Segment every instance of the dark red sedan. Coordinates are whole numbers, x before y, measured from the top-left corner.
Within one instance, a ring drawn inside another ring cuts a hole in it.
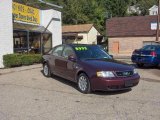
[[[128,89],[132,87],[137,85],[139,82],[140,77],[135,68],[127,64],[114,60],[110,55],[105,52],[103,48],[97,45],[71,44],[73,45],[60,45],[53,48],[48,54],[44,55],[43,56],[43,72],[44,76],[49,77],[53,74],[59,76],[77,83],[78,87],[79,90],[83,93],[88,93],[92,91],[99,90],[107,91],[114,90],[121,90]]]

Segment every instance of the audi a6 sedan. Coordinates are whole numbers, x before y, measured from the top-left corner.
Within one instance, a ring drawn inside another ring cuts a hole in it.
[[[139,82],[140,77],[135,68],[127,64],[114,60],[109,54],[105,52],[103,48],[102,48],[97,45],[72,44],[68,45],[60,45],[53,48],[48,54],[44,55],[43,56],[43,72],[44,76],[49,77],[52,75],[56,75],[74,82],[77,83],[78,88],[80,92],[85,93],[90,93],[91,91],[100,90],[104,91],[121,90],[129,89],[134,86],[136,86]]]
[[[136,63],[138,67],[143,67],[146,63],[146,65],[159,66],[160,62],[160,45],[147,45],[143,47],[144,48],[134,50],[133,54],[132,52],[132,58],[131,56],[132,62]]]

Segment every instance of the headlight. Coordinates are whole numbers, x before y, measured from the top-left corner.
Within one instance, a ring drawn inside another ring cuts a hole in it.
[[[137,70],[135,68],[134,70],[134,74],[138,74]]]
[[[114,72],[108,71],[99,71],[101,72],[97,72],[97,77],[105,77],[103,78],[111,77],[115,77],[113,73]]]

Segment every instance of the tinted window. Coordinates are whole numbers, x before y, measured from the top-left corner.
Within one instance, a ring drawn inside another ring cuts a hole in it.
[[[75,46],[74,48],[76,52],[78,58],[81,59],[105,59],[103,58],[108,59],[112,59],[104,50],[104,49],[98,46]]]
[[[156,46],[150,45],[146,45],[148,46],[145,46],[141,49],[145,50],[149,50],[152,51],[156,50]]]
[[[59,46],[57,47],[53,50],[52,54],[56,56],[61,56],[62,54],[63,46]]]
[[[68,58],[68,56],[73,55],[74,55],[74,50],[73,52],[72,48],[67,46],[68,47],[65,47],[63,52],[62,55],[63,57]]]

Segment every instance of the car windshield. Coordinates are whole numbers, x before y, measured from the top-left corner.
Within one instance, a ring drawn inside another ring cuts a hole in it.
[[[111,56],[107,54],[104,50],[104,49],[96,45],[92,45],[94,46],[75,46],[74,48],[76,52],[78,58],[82,60],[89,59],[113,59],[110,57]]]

